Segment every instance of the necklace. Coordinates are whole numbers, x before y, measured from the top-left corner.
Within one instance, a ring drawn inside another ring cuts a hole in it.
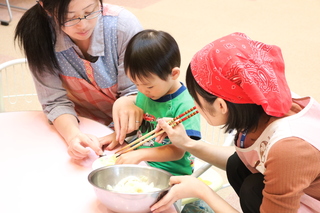
[[[247,134],[247,130],[244,130],[242,133],[240,140],[240,148],[244,148],[244,142]]]

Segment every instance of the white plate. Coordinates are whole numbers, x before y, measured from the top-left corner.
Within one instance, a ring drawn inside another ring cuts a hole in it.
[[[92,169],[95,169],[106,166],[114,165],[116,160],[116,155],[114,154],[106,156],[104,156],[99,158],[94,161],[92,165]]]

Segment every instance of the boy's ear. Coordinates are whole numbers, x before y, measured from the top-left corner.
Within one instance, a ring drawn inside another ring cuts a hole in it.
[[[178,67],[174,67],[172,70],[171,77],[172,75],[173,80],[179,79],[178,78],[180,74],[180,68]]]

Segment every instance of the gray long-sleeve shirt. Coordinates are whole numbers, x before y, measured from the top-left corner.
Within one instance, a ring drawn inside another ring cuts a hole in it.
[[[92,56],[97,57],[96,61],[90,63],[94,78],[94,85],[90,80],[85,65],[82,52],[63,31],[57,30],[56,54],[62,73],[59,77],[46,73],[34,78],[39,100],[48,118],[51,122],[63,114],[71,114],[75,116],[80,115],[92,118],[106,124],[111,123],[112,113],[112,104],[116,98],[137,93],[135,85],[129,80],[125,74],[123,64],[124,55],[127,44],[134,34],[142,30],[142,27],[136,17],[128,11],[118,6],[104,5],[103,15],[99,17],[91,38],[91,43],[87,52]],[[96,103],[98,98],[100,103]],[[96,95],[100,97],[91,97]],[[86,88],[83,87],[88,87],[90,91]]]

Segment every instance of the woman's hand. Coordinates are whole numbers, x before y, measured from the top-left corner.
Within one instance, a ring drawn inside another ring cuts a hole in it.
[[[121,144],[123,143],[125,139],[127,134],[132,132],[136,130],[140,127],[143,117],[143,110],[135,105],[135,100],[136,96],[124,96],[126,97],[121,97],[116,100],[113,106],[113,119],[116,135],[116,140]]]
[[[206,191],[205,189],[209,187],[204,183],[196,178],[191,176],[172,176],[170,179],[170,185],[174,185],[173,186],[165,196],[158,202],[152,206],[151,207],[151,211],[154,213],[162,212],[163,211],[170,208],[174,202],[183,198],[192,197],[196,197],[200,198],[201,193],[202,194]]]
[[[78,121],[76,117],[70,114],[65,114],[61,115],[53,121],[53,123],[55,127],[60,134],[65,140],[68,146],[68,153],[72,158],[77,159],[82,159],[88,156],[90,152],[86,147],[90,147],[97,155],[101,155],[104,153],[102,152],[100,144],[98,140],[95,136],[88,134],[83,133],[79,128]]]
[[[97,155],[99,155],[103,154],[100,144],[97,137],[93,135],[87,134],[85,134],[81,132],[79,132],[76,136],[71,139],[72,140],[67,141],[68,147],[68,153],[72,158],[77,159],[82,159],[86,157],[87,157],[90,152],[86,147],[90,147]]]
[[[189,136],[187,135],[184,127],[181,123],[174,127],[172,127],[167,123],[172,119],[165,118],[161,118],[163,119],[158,119],[158,124],[156,128],[156,130],[157,132],[161,130],[162,128],[165,132],[165,133],[157,137],[156,140],[158,142],[162,141],[167,136],[168,136],[171,142],[177,147],[183,150],[187,142],[191,140]]]

